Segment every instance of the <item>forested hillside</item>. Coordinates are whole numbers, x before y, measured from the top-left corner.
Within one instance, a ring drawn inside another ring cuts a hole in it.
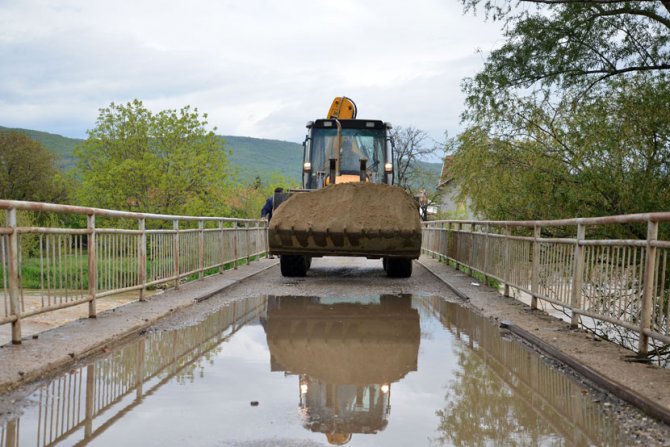
[[[224,140],[226,149],[232,152],[229,157],[231,164],[236,170],[238,179],[244,183],[251,183],[257,175],[262,179],[270,179],[273,175],[280,174],[286,177],[300,181],[303,149],[301,144],[285,141],[236,136],[220,136]],[[75,166],[76,161],[73,153],[75,146],[84,140],[69,138],[50,133],[26,129],[13,129],[0,126],[0,131],[16,130],[39,142],[58,156],[58,166],[65,171]],[[440,163],[419,162],[423,168],[435,173],[438,179],[441,167]]]

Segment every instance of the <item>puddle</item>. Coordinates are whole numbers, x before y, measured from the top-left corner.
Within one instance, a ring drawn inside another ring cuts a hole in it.
[[[0,447],[24,445],[119,445],[314,446],[337,445],[365,446],[520,445],[623,445],[630,443],[614,421],[606,416],[587,389],[545,364],[543,360],[514,341],[502,337],[498,328],[460,305],[433,298],[388,295],[355,299],[306,297],[261,297],[235,302],[205,317],[199,324],[173,329],[160,327],[90,363],[38,386],[0,418]]]

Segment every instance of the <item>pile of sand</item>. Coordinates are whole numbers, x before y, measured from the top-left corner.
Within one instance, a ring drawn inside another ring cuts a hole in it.
[[[364,253],[367,248],[375,252],[392,250],[396,247],[413,248],[420,250],[421,228],[417,202],[401,188],[384,184],[358,183],[345,183],[331,186],[308,193],[296,193],[291,196],[274,211],[270,227],[270,239],[271,247],[294,245],[310,248],[315,246],[340,247],[345,246]],[[287,241],[290,235],[293,242]],[[346,239],[341,241],[342,234]]]

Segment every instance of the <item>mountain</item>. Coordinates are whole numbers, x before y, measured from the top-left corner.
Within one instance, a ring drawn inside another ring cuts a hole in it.
[[[252,182],[257,175],[264,180],[269,179],[274,175],[279,174],[300,182],[303,152],[303,148],[301,144],[285,141],[236,136],[220,136],[224,141],[225,148],[233,152],[228,156],[232,166],[237,170],[238,178],[245,183]],[[65,171],[75,166],[74,148],[84,140],[80,139],[70,138],[54,134],[34,130],[14,128],[7,128],[0,126],[0,131],[16,131],[24,133],[33,139],[39,142],[58,156],[58,166]],[[424,168],[435,173],[436,179],[440,177],[441,163],[420,162]]]
[[[280,174],[288,178],[295,179],[297,183],[301,181],[301,173],[303,154],[303,148],[301,144],[285,141],[233,136],[222,136],[226,148],[233,151],[229,158],[232,165],[237,168],[239,178],[246,182],[252,181],[257,175],[263,179],[269,179],[274,174]]]

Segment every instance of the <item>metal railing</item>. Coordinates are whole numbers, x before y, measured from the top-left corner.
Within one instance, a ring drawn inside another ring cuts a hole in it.
[[[531,308],[537,309],[539,300],[559,308],[568,316],[573,327],[581,325],[646,356],[670,343],[670,265],[668,261],[670,240],[659,240],[659,226],[670,226],[670,212],[547,221],[468,221],[448,220],[423,223],[422,253],[453,263],[459,268],[498,281],[505,296],[510,296],[510,287],[529,297]],[[618,238],[612,234],[647,234],[639,239]]]
[[[129,212],[44,203],[0,200],[0,209],[5,210],[4,224],[0,225],[0,278],[2,289],[0,300],[0,325],[11,324],[12,343],[21,343],[21,319],[87,303],[89,317],[96,317],[96,299],[119,293],[136,291],[140,300],[144,300],[147,289],[163,285],[179,286],[180,282],[197,279],[246,263],[267,253],[267,223],[261,220],[213,217],[179,216]],[[36,227],[35,221],[47,223]]]

